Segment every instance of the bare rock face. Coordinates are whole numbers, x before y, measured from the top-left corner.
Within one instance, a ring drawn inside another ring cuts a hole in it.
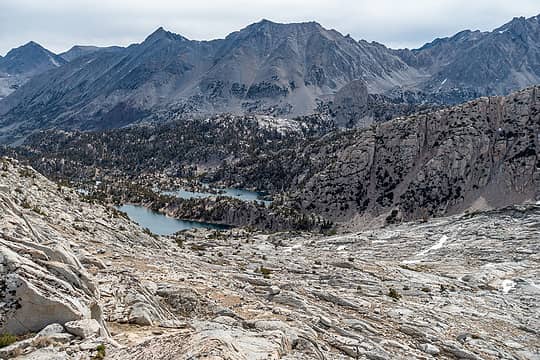
[[[84,339],[90,337],[99,335],[101,330],[100,325],[95,319],[84,319],[82,320],[71,321],[64,324],[66,329],[69,333]]]
[[[62,237],[47,233],[42,233],[39,228],[27,219],[24,208],[12,202],[7,193],[11,190],[4,187],[0,194],[0,211],[3,215],[0,219],[0,297],[2,301],[0,309],[0,332],[22,334],[31,331],[38,331],[52,323],[63,323],[84,318],[90,318],[99,314],[99,292],[74,254],[64,246]],[[19,168],[31,177],[39,175],[29,168]],[[3,160],[2,167],[14,169],[9,161]],[[103,322],[99,316],[98,321]]]
[[[359,125],[359,127],[364,127],[369,124],[372,120],[369,115],[368,102],[368,92],[367,85],[361,80],[355,80],[342,87],[336,94],[331,108],[332,112],[336,113],[335,122],[337,127],[352,127],[355,125]]]
[[[218,172],[222,179],[232,179],[231,183],[278,192],[284,190],[289,193],[290,205],[303,209],[305,213],[314,213],[336,222],[375,220],[389,223],[458,213],[468,210],[493,208],[540,199],[540,87],[536,86],[501,97],[485,97],[459,105],[434,111],[426,111],[405,117],[401,117],[363,129],[330,132],[316,140],[299,142],[296,146],[274,153],[248,157],[242,161],[224,164]]]
[[[538,199],[540,186],[540,137],[540,88],[532,87],[505,97],[482,98],[451,108],[399,118],[367,129],[332,134],[322,138],[295,154],[293,158],[281,161],[290,169],[295,169],[295,163],[303,164],[291,187],[300,206],[310,211],[325,215],[334,220],[349,220],[357,216],[376,217],[383,214],[389,222],[421,218],[427,216],[457,213],[467,209],[492,208]]]
[[[284,355],[291,351],[292,345],[291,339],[284,332],[277,330],[254,332],[235,327],[212,322],[201,322],[196,324],[196,332],[190,335],[170,335],[148,340],[132,348],[125,349],[113,355],[118,359],[132,359],[149,360],[153,359],[172,360],[186,360],[195,358],[206,359],[219,359],[240,360],[251,359],[255,360],[280,359]]]
[[[93,359],[107,357],[113,359],[257,359],[423,359],[431,355],[446,359],[536,359],[540,353],[537,340],[540,329],[539,308],[539,267],[540,205],[534,204],[401,224],[331,236],[302,233],[257,233],[234,229],[219,234],[204,230],[194,230],[177,234],[173,237],[151,237],[112,208],[82,201],[74,191],[57,185],[14,161],[3,159],[0,165],[0,234],[2,249],[2,280],[13,276],[36,289],[42,302],[60,304],[80,317],[71,323],[52,318],[43,331],[0,350],[0,357],[28,359]],[[3,286],[0,301],[2,327],[13,320],[10,303],[16,293],[6,293]],[[24,308],[29,313],[16,313],[25,321],[42,307],[31,308],[29,303]],[[99,319],[107,319],[110,337],[103,335]],[[86,259],[83,269],[76,259]],[[100,306],[92,307],[91,300]]]

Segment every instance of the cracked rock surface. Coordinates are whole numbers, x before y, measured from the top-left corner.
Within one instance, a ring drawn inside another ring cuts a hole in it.
[[[11,159],[0,160],[0,240],[1,248],[0,329],[12,331],[13,319],[28,319],[26,338],[0,350],[0,358],[47,359],[89,359],[97,355],[101,345],[110,359],[351,359],[539,359],[540,320],[540,205],[532,204],[330,236],[299,233],[254,234],[239,229],[217,232],[202,230],[184,232],[170,237],[152,237],[111,207],[83,202],[74,191],[57,185]],[[57,312],[41,312],[42,302],[56,306]],[[5,279],[15,278],[25,292],[10,284]],[[10,305],[20,299],[29,299],[22,308]],[[49,316],[29,326],[36,314]],[[81,331],[68,333],[74,320]],[[55,324],[39,335],[34,334],[51,324]]]

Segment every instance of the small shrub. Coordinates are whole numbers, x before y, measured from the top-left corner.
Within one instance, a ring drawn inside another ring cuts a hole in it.
[[[206,250],[206,247],[202,245],[197,244],[193,244],[190,246],[191,250],[196,251],[202,251]]]
[[[106,354],[106,350],[105,345],[101,344],[96,347],[97,354],[93,357],[93,360],[101,360],[105,358]]]
[[[259,268],[259,272],[263,275],[264,278],[269,278],[272,272],[271,270],[262,266]]]
[[[153,233],[150,229],[146,228],[143,228],[143,232],[148,235],[157,240],[158,238],[159,240],[159,236]]]
[[[35,175],[33,171],[27,168],[24,168],[19,170],[19,174],[21,177],[34,178],[35,178]]]
[[[17,341],[17,337],[13,335],[9,334],[1,334],[0,337],[0,348],[8,346],[12,344]]]
[[[34,206],[32,209],[34,212],[38,214],[43,216],[47,216],[47,214],[37,206]]]
[[[184,246],[184,240],[182,238],[178,237],[177,238],[176,236],[175,241],[178,247],[183,248]]]
[[[32,340],[32,346],[38,348],[43,348],[47,347],[52,344],[53,344],[53,341],[45,336],[40,336]]]
[[[402,297],[401,296],[394,288],[390,288],[388,294],[388,296],[396,300],[398,300]]]

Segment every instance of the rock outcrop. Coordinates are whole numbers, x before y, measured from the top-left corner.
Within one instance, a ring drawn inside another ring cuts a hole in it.
[[[99,306],[99,292],[80,262],[69,248],[69,242],[59,233],[45,231],[32,221],[32,216],[26,215],[31,212],[49,216],[35,205],[37,200],[21,189],[30,184],[22,183],[4,184],[0,190],[0,210],[2,214],[0,222],[0,296],[2,303],[0,310],[0,333],[21,334],[38,331],[52,323],[61,323],[86,318],[95,318],[104,327]],[[7,160],[2,160],[3,171],[15,171],[15,167]],[[39,175],[29,168],[18,168],[31,179]],[[17,188],[20,192],[12,201],[11,195]]]
[[[269,190],[284,189],[290,191],[293,205],[337,221],[348,221],[360,217],[370,219],[378,217],[391,222],[457,213],[470,209],[490,208],[537,200],[540,194],[540,87],[531,87],[504,97],[485,97],[453,107],[399,118],[361,130],[335,131],[309,143],[303,142],[295,148],[229,162],[218,173],[219,177],[243,186]]]

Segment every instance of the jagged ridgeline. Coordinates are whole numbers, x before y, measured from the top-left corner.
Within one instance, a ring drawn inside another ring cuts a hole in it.
[[[333,116],[339,126],[362,126],[377,120],[408,113],[420,106],[451,105],[485,95],[502,95],[540,82],[540,71],[538,66],[540,34],[540,17],[516,18],[492,32],[463,31],[449,38],[437,39],[418,49],[394,50],[376,42],[358,41],[335,30],[329,30],[314,22],[282,24],[264,20],[232,33],[225,38],[209,41],[195,41],[159,28],[142,42],[123,48],[76,47],[58,57],[33,43],[14,50],[0,61],[0,97],[8,96],[0,102],[0,143],[17,143],[36,130],[50,128],[94,130],[116,128],[157,117],[158,112],[261,114],[291,117],[322,112]]]
[[[539,196],[540,182],[539,168],[540,94],[538,87],[532,87],[504,97],[483,98],[450,108],[397,119],[364,129],[331,132],[318,117],[305,117],[303,121],[274,120],[267,118],[225,116],[207,120],[182,121],[165,125],[136,127],[102,132],[79,132],[49,131],[33,135],[21,148],[7,150],[15,152],[49,175],[59,179],[80,180],[96,174],[112,174],[121,171],[135,177],[142,174],[165,173],[175,176],[192,176],[199,174],[203,179],[224,185],[263,190],[276,194],[284,194],[284,201],[292,208],[309,213],[315,213],[335,221],[348,221],[360,216],[371,218],[381,216],[390,222],[458,212],[470,208],[498,207],[534,199]],[[326,132],[323,137],[310,137]]]

